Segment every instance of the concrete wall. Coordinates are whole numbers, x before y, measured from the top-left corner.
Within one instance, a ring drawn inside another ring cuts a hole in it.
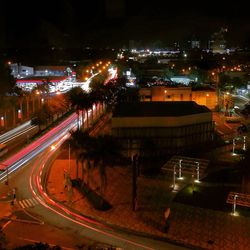
[[[193,92],[191,87],[174,87],[159,86],[155,87],[147,88],[142,88],[140,91],[141,100],[144,101],[194,101],[198,104],[207,106],[209,109],[213,110],[217,107],[218,103],[218,97],[216,91],[210,90],[206,90],[194,91]]]
[[[147,127],[176,127],[189,125],[202,123],[211,122],[212,120],[212,114],[213,113],[209,112],[207,113],[203,113],[199,114],[191,115],[176,117],[113,117],[112,120],[112,128],[123,128],[140,127],[138,128]]]

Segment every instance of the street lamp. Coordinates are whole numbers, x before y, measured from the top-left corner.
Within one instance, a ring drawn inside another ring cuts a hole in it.
[[[174,165],[173,170],[173,191],[175,191],[176,179],[176,165]]]
[[[196,169],[197,178],[196,178],[195,182],[199,183],[200,182],[199,177],[200,179],[199,173],[200,175],[199,170],[199,162],[194,162],[197,164]]]
[[[236,215],[236,207],[237,199],[238,195],[236,194],[235,193],[233,203],[232,214],[235,215]]]
[[[132,163],[132,169],[133,167],[132,172],[133,170],[132,179],[132,210],[135,211],[136,211],[137,207],[137,184],[138,168],[138,163],[139,157],[138,159],[138,154],[136,154],[131,157]]]
[[[235,151],[235,147],[236,143],[235,144],[235,139],[234,137],[233,142],[232,155],[236,155]]]
[[[5,123],[4,122],[4,116],[1,116],[1,127],[4,127]]]
[[[243,136],[243,150],[246,151],[246,136]]]
[[[21,119],[22,117],[22,110],[20,109],[18,109],[18,119]]]
[[[182,180],[183,179],[182,174],[182,159],[180,159],[179,162],[179,169],[178,173],[179,173],[178,179]]]

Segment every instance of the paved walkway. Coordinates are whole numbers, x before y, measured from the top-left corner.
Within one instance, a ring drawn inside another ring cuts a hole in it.
[[[67,153],[61,154],[52,166],[48,181],[48,193],[57,200],[73,208],[83,214],[115,226],[158,237],[163,237],[198,248],[207,249],[230,250],[239,249],[245,250],[250,249],[250,218],[241,216],[235,217],[222,212],[194,207],[171,202],[175,194],[171,190],[170,185],[172,181],[172,175],[162,176],[156,178],[138,177],[138,205],[136,213],[132,211],[131,192],[132,194],[132,183],[131,168],[119,167],[109,168],[107,172],[108,180],[108,186],[105,195],[106,199],[114,206],[108,212],[103,212],[95,210],[91,207],[86,199],[75,189],[71,198],[64,188],[64,177],[62,169],[67,169],[68,164]],[[170,222],[170,226],[167,234],[164,230],[164,212],[167,207],[171,207]],[[96,177],[96,173],[92,173],[90,180],[90,184],[94,189],[98,188],[98,181]],[[71,160],[71,178],[75,178],[75,161]]]

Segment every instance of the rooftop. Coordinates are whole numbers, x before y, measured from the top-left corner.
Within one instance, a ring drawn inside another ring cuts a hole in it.
[[[176,101],[174,102],[147,102],[131,103],[125,102],[127,103],[121,103],[116,106],[113,113],[113,117],[151,117],[180,116],[191,115],[195,114],[211,112],[206,106],[202,106],[193,101]]]

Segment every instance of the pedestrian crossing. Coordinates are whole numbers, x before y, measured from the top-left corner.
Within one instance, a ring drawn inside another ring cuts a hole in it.
[[[39,204],[40,203],[36,200],[38,199],[32,198],[28,198],[30,199],[25,199],[17,201],[17,202],[23,209],[33,207]]]

